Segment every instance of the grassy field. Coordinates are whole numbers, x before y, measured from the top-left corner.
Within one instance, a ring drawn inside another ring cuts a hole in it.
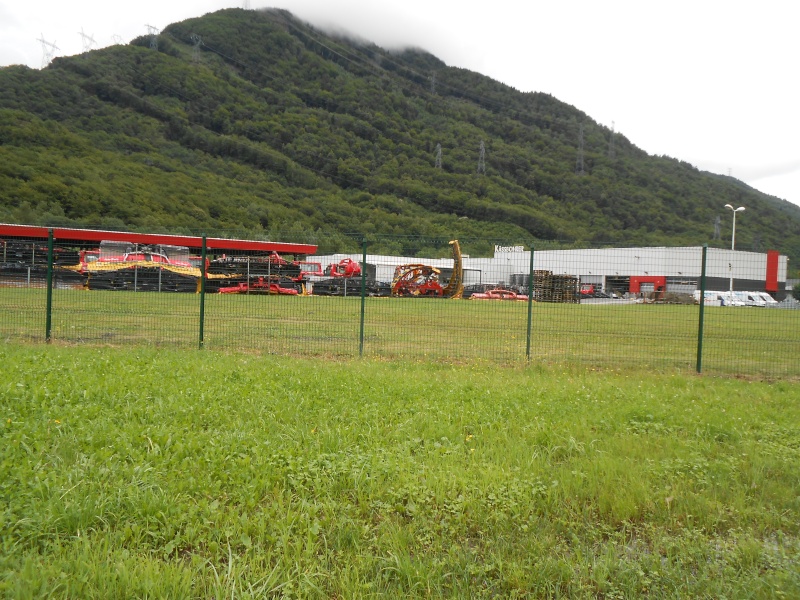
[[[800,598],[800,391],[796,385],[612,369],[592,370],[537,366],[310,359],[152,348],[70,347],[0,343],[0,541],[0,595],[16,598],[376,598],[381,597]]]
[[[572,364],[604,367],[619,366],[690,372],[696,369],[699,306],[643,305],[620,302],[605,305],[535,303],[532,308],[530,359],[540,364]],[[526,360],[528,303],[485,302],[464,300],[367,298],[365,309],[363,349],[365,357],[420,360],[522,362]],[[358,356],[361,342],[360,327],[361,302],[359,298],[206,295],[205,301],[204,344],[211,349],[235,349],[263,353],[347,358]],[[75,344],[196,348],[199,343],[200,303],[198,295],[54,290],[52,332],[54,341]],[[800,310],[719,307],[706,309],[702,369],[706,373],[782,378],[800,378]],[[0,288],[0,339],[43,340],[45,328],[45,290]]]

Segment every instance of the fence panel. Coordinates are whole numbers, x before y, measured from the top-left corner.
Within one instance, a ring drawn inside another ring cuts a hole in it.
[[[394,254],[379,254],[381,246],[380,240],[367,247],[366,260],[354,254],[330,256],[325,259],[337,261],[360,260],[366,263],[363,353],[367,356],[386,358],[404,357],[414,360],[477,360],[522,361],[525,357],[527,299],[522,280],[512,269],[495,269],[490,278],[479,262],[467,267],[464,262],[469,254],[491,247],[489,241],[407,238],[392,238],[391,243]]]
[[[272,353],[338,356],[358,356],[359,335],[360,280],[356,278],[339,278],[328,288],[326,296],[310,295],[314,281],[323,283],[335,278],[324,274],[325,265],[317,265],[267,252],[240,251],[209,255],[205,303],[205,347],[212,349],[241,349]]]
[[[179,347],[196,345],[199,318],[197,291],[200,272],[197,259],[189,254],[188,249],[165,246],[145,247],[127,243],[60,243],[56,240],[56,246],[66,250],[61,264],[56,263],[54,273],[63,277],[63,284],[53,286],[52,339],[60,342],[125,345],[142,344]]]
[[[221,242],[252,250],[209,250],[203,262],[200,248],[146,243],[53,241],[51,312],[47,313],[48,238],[19,236],[0,239],[0,340],[44,341],[48,325],[54,342],[124,345],[140,344],[335,357],[364,356],[389,359],[566,363],[607,368],[626,367],[694,371],[700,363],[703,373],[796,378],[800,372],[800,304],[790,298],[778,303],[762,290],[777,287],[776,268],[785,280],[786,262],[774,255],[709,249],[706,264],[706,296],[700,306],[703,248],[535,249],[489,240],[374,238],[368,243],[341,237],[326,241],[325,250],[341,252],[314,256],[276,255],[257,243]],[[315,246],[272,244],[288,252]],[[204,277],[207,294],[199,294]]]
[[[764,375],[772,377],[797,376],[800,366],[800,311],[790,297],[779,303],[763,292],[764,284],[758,280],[748,282],[741,274],[750,273],[762,280],[767,277],[761,273],[767,269],[762,254],[745,252],[730,254],[718,252],[709,256],[709,273],[723,274],[730,273],[729,277],[713,277],[707,285],[703,353],[703,372],[707,373]]]
[[[606,367],[623,366],[690,369],[695,363],[699,311],[693,300],[694,279],[666,276],[683,268],[670,263],[675,258],[663,249],[641,248],[637,254],[624,251],[581,249],[577,250],[543,250],[535,252],[534,267],[534,298],[538,301],[534,308],[532,359],[558,362],[564,361]],[[699,274],[700,254],[698,250],[697,256],[682,257],[682,263],[697,261]]]
[[[48,240],[35,238],[0,239],[0,270],[3,274],[0,278],[0,339],[7,340],[15,339],[27,341],[40,341],[44,339],[46,324],[46,297]],[[60,285],[57,279],[55,284]]]

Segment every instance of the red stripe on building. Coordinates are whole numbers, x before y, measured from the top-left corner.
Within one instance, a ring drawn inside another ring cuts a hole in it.
[[[769,250],[767,253],[766,274],[765,291],[770,292],[778,292],[778,276],[779,256],[779,252],[774,250]]]

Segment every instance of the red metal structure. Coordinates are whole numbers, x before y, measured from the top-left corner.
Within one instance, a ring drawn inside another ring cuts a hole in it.
[[[305,282],[296,258],[317,252],[317,246],[313,245],[217,238],[205,238],[206,261],[204,265],[200,256],[205,241],[202,237],[66,228],[51,228],[0,223],[0,243],[5,257],[5,250],[11,248],[17,257],[16,263],[4,265],[3,276],[12,281],[26,275],[26,281],[31,279],[43,281],[46,268],[47,242],[51,230],[56,244],[54,248],[55,275],[62,285],[68,278],[70,286],[80,286],[92,290],[168,291],[198,292],[204,280],[206,292],[214,292],[223,287],[229,288],[225,293],[240,292],[242,282],[262,294],[262,284],[252,282],[262,276],[269,282],[266,286],[267,293],[288,293],[287,288],[298,293]],[[287,261],[278,253],[293,255],[295,260]]]
[[[268,281],[263,277],[259,277],[257,281],[248,283],[242,282],[234,286],[223,287],[219,288],[219,294],[262,294],[285,295],[298,295],[299,292],[295,289],[280,286],[278,282]]]
[[[346,257],[338,263],[331,264],[327,266],[324,273],[326,276],[337,277],[343,277],[348,278],[361,276],[361,268],[358,262]]]
[[[394,277],[392,284],[392,294],[398,296],[432,296],[441,297],[443,294],[443,288],[439,282],[440,270],[432,266],[421,264],[408,264],[396,267]]]
[[[484,292],[473,293],[469,298],[473,300],[490,300],[513,301],[527,301],[529,297],[523,294],[519,294],[511,290],[503,289],[497,288],[499,289],[488,290]]]
[[[153,234],[100,230],[64,228],[52,228],[54,239],[60,242],[70,241],[86,243],[106,241],[114,241],[148,245],[166,245],[183,246],[193,249],[202,249],[202,237],[159,234]],[[290,254],[296,256],[314,254],[317,249],[316,245],[220,238],[208,237],[206,241],[206,250],[228,251],[274,252],[281,254]],[[35,238],[48,239],[50,228],[37,226],[0,224],[0,237]]]

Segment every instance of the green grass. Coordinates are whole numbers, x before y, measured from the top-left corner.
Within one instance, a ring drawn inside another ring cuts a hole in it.
[[[5,597],[302,598],[455,597],[800,598],[800,393],[796,385],[635,371],[362,360],[329,361],[247,354],[138,348],[67,347],[2,343],[0,347],[0,541],[0,590]]]
[[[699,306],[641,305],[622,302],[608,305],[535,303],[532,309],[530,359],[541,364],[575,364],[608,368],[618,366],[689,372],[696,370]],[[526,360],[528,304],[461,300],[368,298],[365,304],[363,351],[366,357],[420,360],[522,362]],[[262,353],[349,358],[359,356],[361,300],[357,298],[207,295],[205,300],[204,345],[213,350],[237,349]],[[154,345],[164,347],[196,348],[199,344],[200,302],[199,295],[55,290],[53,296],[52,336],[55,342],[102,345]],[[800,376],[799,310],[718,307],[705,309],[702,371],[708,373],[787,378]],[[0,288],[0,339],[43,340],[45,328],[45,290]]]

